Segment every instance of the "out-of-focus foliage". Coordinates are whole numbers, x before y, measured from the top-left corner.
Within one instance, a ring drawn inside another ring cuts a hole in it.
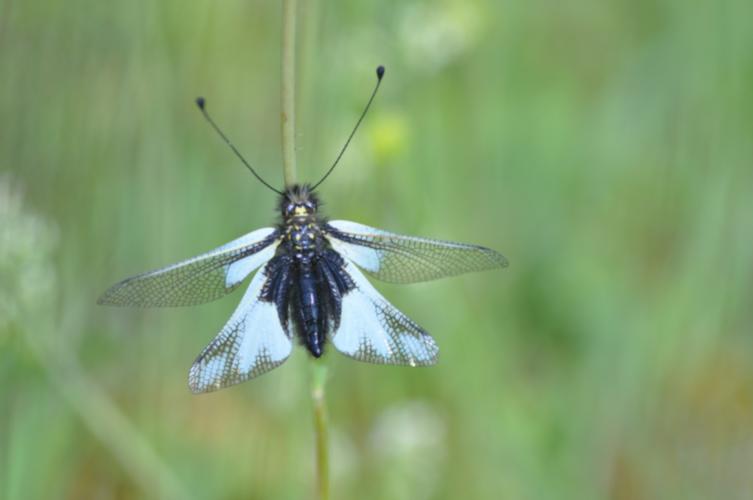
[[[481,243],[506,253],[510,269],[406,287],[377,285],[394,303],[434,334],[442,351],[441,363],[430,370],[368,366],[330,352],[328,397],[332,429],[333,491],[342,499],[746,499],[753,490],[753,40],[753,5],[747,0],[568,2],[319,0],[302,2],[299,29],[299,172],[302,180],[316,180],[333,160],[371,89],[377,63],[388,67],[381,95],[339,168],[321,189],[328,214],[403,233]],[[0,499],[241,498],[305,499],[314,484],[308,358],[300,348],[286,365],[257,380],[218,393],[192,397],[186,386],[187,368],[232,312],[241,293],[202,307],[167,310],[108,309],[94,306],[98,294],[121,277],[191,256],[273,221],[274,197],[249,175],[203,121],[191,101],[202,94],[222,126],[266,178],[279,185],[279,3],[246,0],[132,2],[128,1],[0,1]]]

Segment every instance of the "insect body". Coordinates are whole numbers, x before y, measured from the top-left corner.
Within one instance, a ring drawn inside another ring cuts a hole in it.
[[[315,358],[322,356],[329,342],[344,355],[366,362],[414,366],[431,365],[437,361],[438,347],[430,335],[386,300],[363,275],[361,270],[380,280],[396,283],[409,283],[506,266],[506,258],[493,250],[479,246],[398,235],[349,221],[325,221],[318,212],[319,202],[314,190],[337,164],[338,160],[314,187],[294,185],[281,192],[260,181],[280,194],[280,222],[278,226],[256,230],[214,250],[171,266],[129,278],[111,287],[99,300],[100,304],[140,306],[177,306],[198,304],[216,299],[235,289],[257,269],[238,307],[221,331],[196,359],[189,373],[189,386],[196,394],[229,386],[262,374],[278,366],[289,357],[296,337]],[[253,173],[258,176],[216,126],[204,109],[204,100],[198,100],[200,107],[211,124]],[[378,88],[378,84],[358,122],[362,120]],[[380,80],[383,73],[381,66],[377,71]]]
[[[276,255],[270,264],[267,280],[261,298],[276,305],[280,321],[284,326],[288,325],[291,312],[294,326],[304,344],[312,355],[318,358],[322,355],[328,329],[331,324],[334,330],[339,327],[342,305],[342,297],[354,288],[352,280],[343,268],[344,260],[325,240],[325,231],[317,217],[318,198],[306,186],[292,186],[281,198],[281,211],[283,222],[278,229],[283,236]]]

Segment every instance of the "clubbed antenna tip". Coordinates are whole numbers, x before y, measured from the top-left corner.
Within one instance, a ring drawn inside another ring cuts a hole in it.
[[[346,141],[343,147],[332,165],[320,180],[311,187],[311,190],[316,189],[330,174],[337,165],[368,111],[380,86],[385,70],[384,66],[380,65],[376,68],[376,73],[378,80],[366,105],[355,126]]]
[[[205,99],[202,97],[197,97],[195,101],[197,105],[204,117],[209,123],[211,126],[233,152],[255,177],[266,187],[280,195],[284,194],[283,192],[276,189],[263,179],[259,175],[250,165],[222,131],[216,124],[205,108]]]

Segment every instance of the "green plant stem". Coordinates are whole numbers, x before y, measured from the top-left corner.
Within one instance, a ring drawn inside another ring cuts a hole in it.
[[[329,465],[328,442],[328,422],[325,395],[325,389],[327,373],[327,368],[323,361],[315,358],[312,362],[312,377],[311,394],[313,405],[316,454],[316,467],[318,496],[319,500],[329,500]]]
[[[297,0],[282,0],[282,22],[281,107],[281,139],[283,174],[284,182],[286,187],[295,184],[296,180],[295,122],[295,47],[296,15]]]
[[[286,187],[295,184],[296,180],[295,121],[295,41],[297,0],[282,0],[282,56],[281,89],[281,137],[283,176]],[[328,429],[325,394],[327,368],[321,360],[315,358],[312,362],[311,396],[313,405],[317,491],[319,500],[329,500],[329,474]]]

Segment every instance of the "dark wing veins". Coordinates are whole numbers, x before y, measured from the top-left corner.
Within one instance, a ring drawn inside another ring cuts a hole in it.
[[[279,239],[279,230],[268,229],[255,231],[209,252],[163,268],[128,278],[114,285],[101,296],[98,303],[108,305],[150,307],[181,306],[193,305],[215,300],[235,289],[254,268],[263,263],[265,254],[260,256],[258,264],[252,256],[265,250],[272,253],[274,248],[268,248]],[[247,257],[252,260],[244,261]]]
[[[400,235],[348,221],[332,221],[323,227],[334,249],[376,278],[387,282],[398,283],[410,283],[430,280],[475,271],[506,267],[507,261],[504,256],[491,249],[476,245]]]

